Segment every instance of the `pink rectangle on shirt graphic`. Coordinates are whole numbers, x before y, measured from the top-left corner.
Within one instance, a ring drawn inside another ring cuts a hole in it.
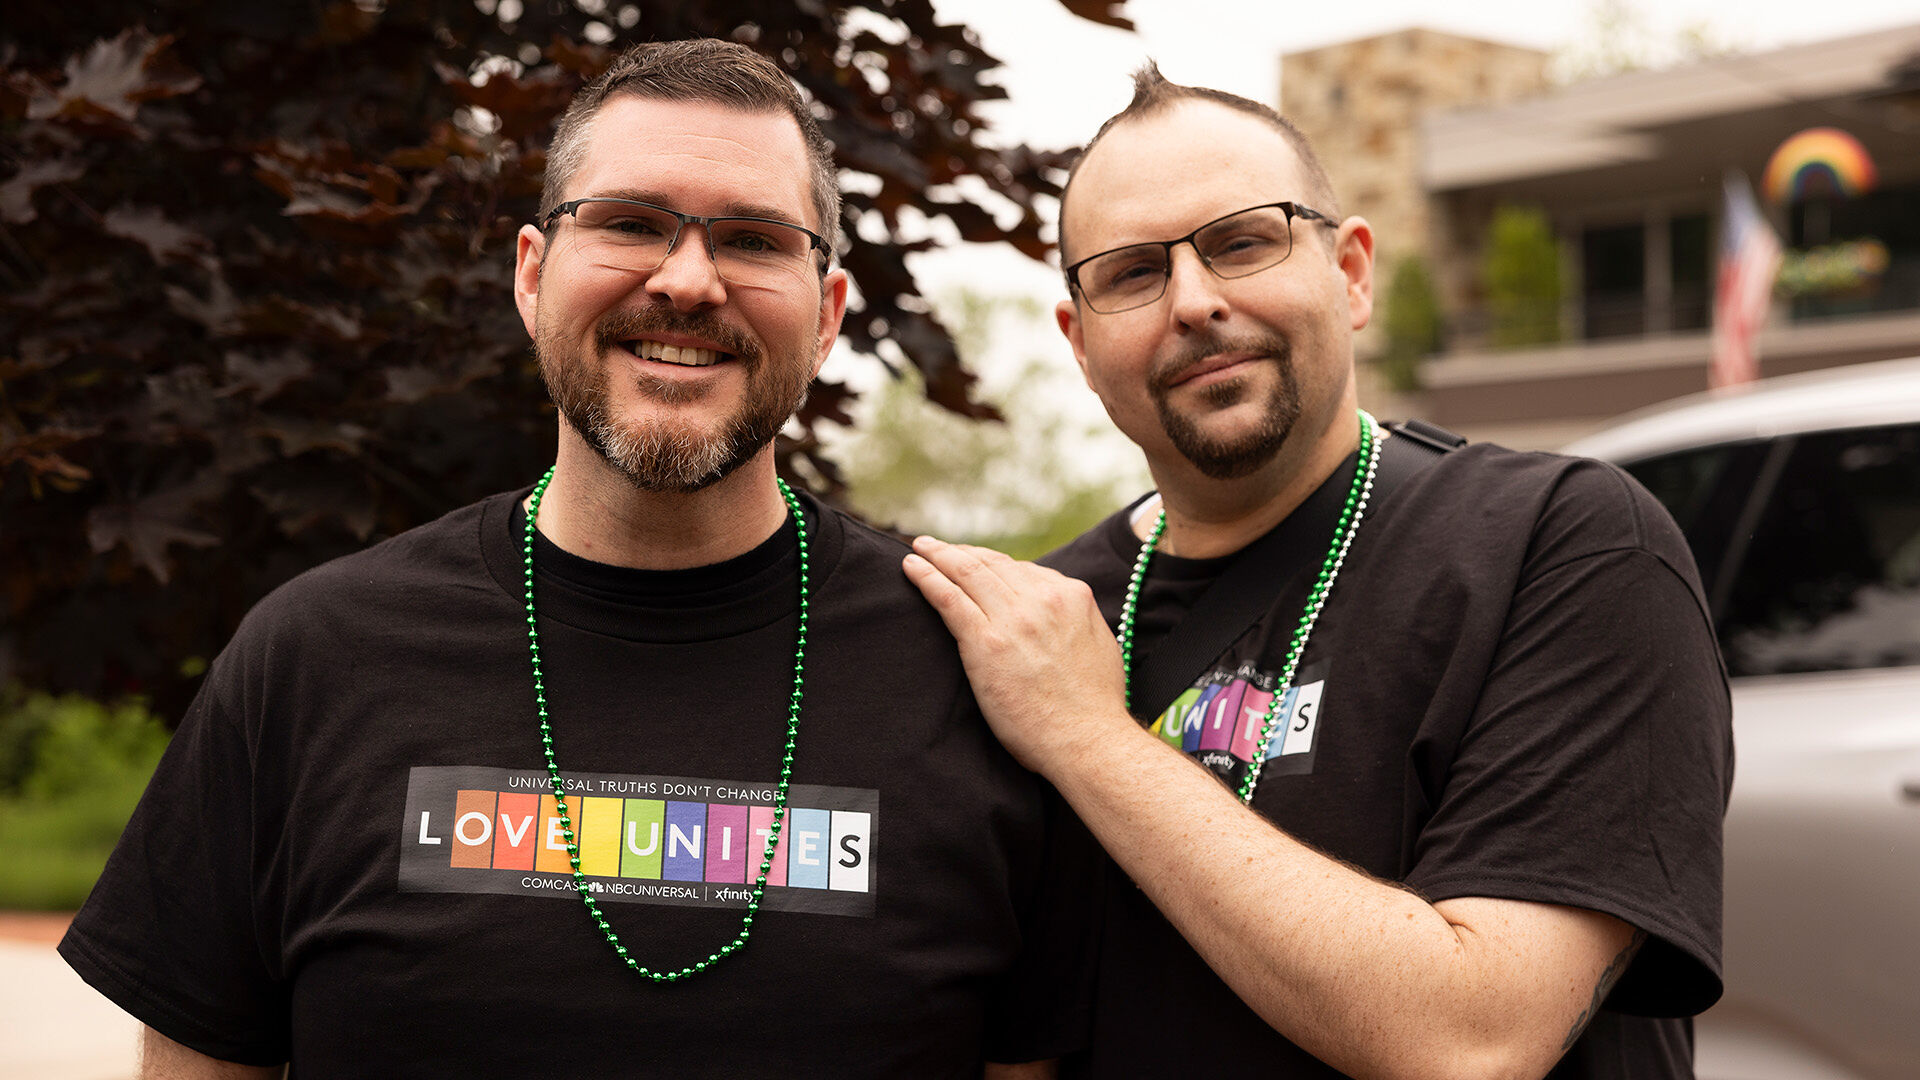
[[[754,847],[750,827],[748,806],[718,803],[708,805],[706,840],[706,882],[743,883],[748,880],[747,870],[750,859],[748,852]],[[757,873],[758,853],[750,858]]]
[[[1237,679],[1223,687],[1209,702],[1202,722],[1199,745],[1200,750],[1226,750],[1231,745],[1239,717],[1240,704],[1250,685],[1244,680]]]
[[[1252,762],[1255,756],[1255,748],[1265,716],[1266,711],[1274,695],[1250,685],[1238,707],[1238,716],[1230,749],[1234,758],[1244,762]]]
[[[752,806],[749,818],[749,826],[751,845],[746,881],[751,882],[757,880],[761,861],[765,855],[767,838],[773,826],[773,808],[769,806]],[[783,827],[768,875],[767,884],[771,886],[786,886],[788,837]]]

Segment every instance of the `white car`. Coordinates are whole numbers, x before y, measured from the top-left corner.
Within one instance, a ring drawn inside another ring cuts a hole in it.
[[[1920,358],[1766,380],[1742,391],[1701,395],[1638,414],[1564,449],[1625,466],[1670,509],[1695,551],[1732,681],[1736,758],[1732,800],[1726,822],[1725,998],[1696,1022],[1696,1069],[1702,1080],[1910,1080],[1920,1076]]]

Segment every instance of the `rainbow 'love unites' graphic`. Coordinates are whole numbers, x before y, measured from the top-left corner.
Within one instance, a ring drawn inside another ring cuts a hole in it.
[[[877,790],[793,784],[771,860],[766,852],[774,821],[775,783],[670,776],[578,773],[563,778],[584,881],[600,901],[734,908],[747,906],[763,860],[769,861],[763,907],[776,910],[871,917],[880,880],[876,867],[880,820]],[[403,892],[479,893],[574,898],[576,887],[567,840],[549,778],[542,772],[467,766],[416,766],[409,768],[406,801],[400,820],[399,886]]]
[[[1762,178],[1762,188],[1767,197],[1777,203],[1804,199],[1810,195],[1831,194],[1853,197],[1872,189],[1877,180],[1877,170],[1865,147],[1851,134],[1834,127],[1816,127],[1804,130],[1783,141],[1770,157]]]

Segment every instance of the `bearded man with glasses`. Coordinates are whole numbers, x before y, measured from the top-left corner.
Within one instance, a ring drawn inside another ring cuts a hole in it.
[[[849,280],[832,262],[840,214],[836,171],[808,106],[778,67],[743,46],[706,39],[636,46],[578,94],[553,139],[541,215],[519,233],[513,294],[560,418],[555,467],[543,478],[299,577],[258,605],[216,663],[97,888],[61,946],[84,978],[146,1023],[143,1077],[303,1076],[584,1076],[979,1077],[1041,1074],[1043,1061],[1084,1045],[1088,874],[1075,872],[1058,802],[991,737],[971,697],[951,637],[897,570],[905,546],[785,486],[771,447],[838,336]]]
[[[1665,1078],[1691,1076],[1690,1016],[1719,996],[1721,819],[1731,777],[1730,704],[1704,597],[1687,546],[1660,505],[1617,468],[1590,461],[1471,445],[1418,421],[1387,429],[1357,407],[1353,336],[1371,318],[1374,236],[1363,218],[1345,217],[1305,138],[1270,108],[1226,93],[1168,83],[1151,66],[1137,75],[1134,101],[1101,129],[1075,166],[1062,204],[1060,242],[1068,292],[1057,318],[1089,385],[1146,459],[1158,488],[1036,565],[922,536],[904,566],[952,628],[988,720],[1015,756],[1053,782],[1108,852],[1091,1050],[1064,1063],[1066,1076],[1491,1077]]]

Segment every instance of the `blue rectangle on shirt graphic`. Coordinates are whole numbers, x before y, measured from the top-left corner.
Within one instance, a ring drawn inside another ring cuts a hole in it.
[[[662,868],[662,879],[676,881],[703,881],[704,837],[707,807],[703,802],[667,801],[665,813],[665,850]]]
[[[1215,698],[1222,692],[1223,688],[1219,683],[1208,685],[1183,718],[1183,735],[1182,748],[1185,753],[1192,754],[1199,750],[1208,708]]]
[[[790,833],[787,837],[788,855],[788,886],[796,888],[827,889],[829,885],[829,847],[831,840],[831,813],[825,810],[811,809],[789,809]]]

